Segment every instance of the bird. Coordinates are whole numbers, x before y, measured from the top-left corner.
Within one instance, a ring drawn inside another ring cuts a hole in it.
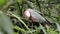
[[[28,8],[30,9],[26,9],[24,12],[24,17],[30,19],[34,22],[44,23],[51,24],[48,20],[41,15],[41,12],[38,11],[34,9]]]

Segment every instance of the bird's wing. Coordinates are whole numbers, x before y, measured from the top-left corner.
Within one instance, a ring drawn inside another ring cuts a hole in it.
[[[42,22],[47,21],[44,19],[46,18],[44,18],[38,13],[31,9],[30,13],[31,11],[31,16],[37,20],[35,21]]]

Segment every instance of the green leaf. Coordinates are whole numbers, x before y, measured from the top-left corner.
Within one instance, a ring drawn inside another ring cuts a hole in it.
[[[5,15],[5,14],[0,11],[0,27],[2,31],[8,33],[9,34],[13,34],[13,29],[12,26],[13,28],[12,23],[9,18],[9,17]]]
[[[5,4],[5,0],[0,0],[0,6],[4,5]]]
[[[25,30],[20,28],[21,27],[15,26],[14,25],[14,29],[15,29],[19,31],[26,32]]]

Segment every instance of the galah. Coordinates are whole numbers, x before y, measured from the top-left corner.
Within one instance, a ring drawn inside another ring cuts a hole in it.
[[[42,12],[39,13],[37,10],[31,9],[30,8],[26,10],[25,9],[24,16],[25,17],[30,19],[34,22],[44,23],[48,23],[50,21],[46,20],[40,13]]]

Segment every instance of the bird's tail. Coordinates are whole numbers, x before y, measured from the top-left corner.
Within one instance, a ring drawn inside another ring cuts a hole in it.
[[[52,23],[46,19],[46,24],[48,25],[52,25]]]

